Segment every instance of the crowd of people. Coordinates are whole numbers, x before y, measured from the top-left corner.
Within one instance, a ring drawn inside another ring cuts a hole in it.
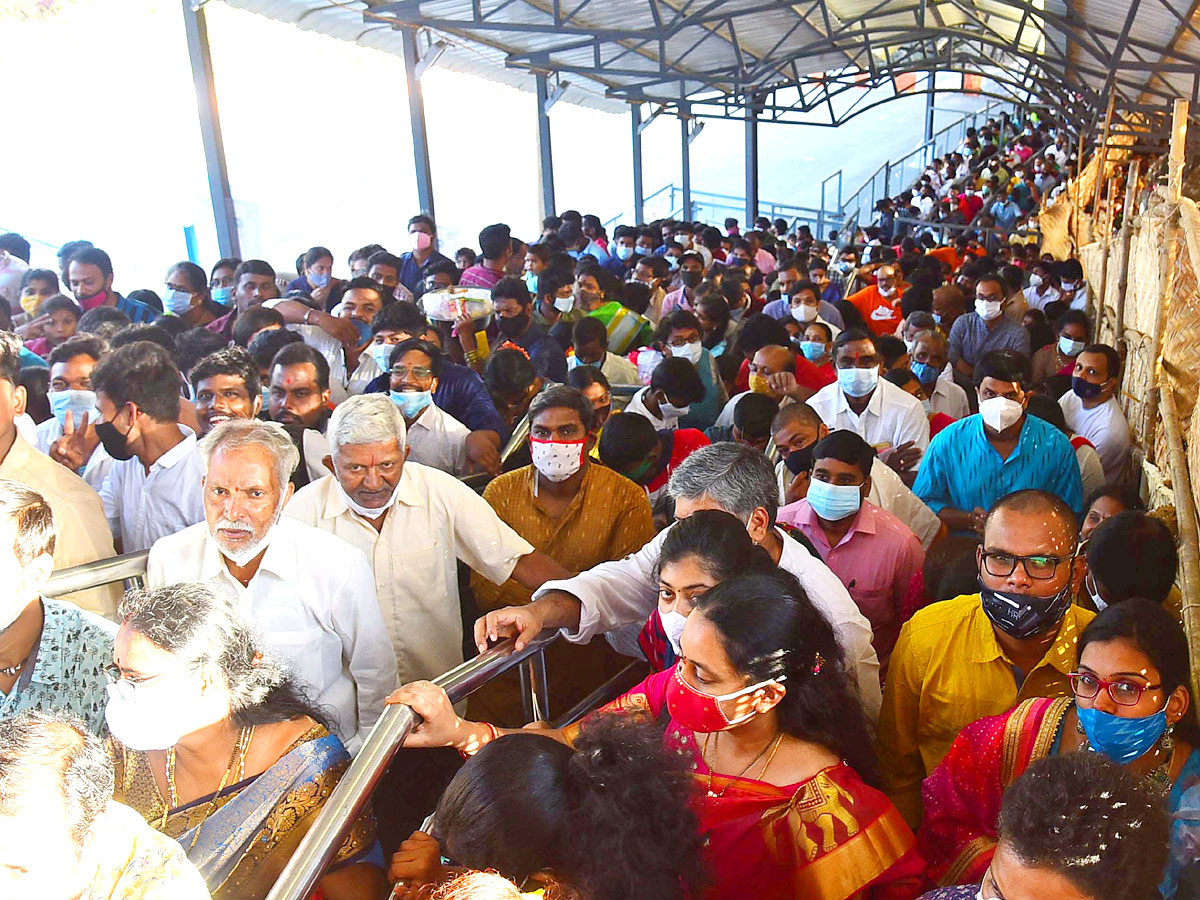
[[[58,270],[25,267],[0,315],[0,565],[10,586],[0,600],[0,877],[17,897],[262,900],[388,703],[409,705],[421,719],[318,881],[325,900],[542,896],[567,900],[655,898],[931,898],[1143,900],[1200,896],[1200,757],[1171,528],[1142,502],[1120,395],[1122,354],[1097,340],[1080,263],[1043,256],[1023,226],[1073,163],[1051,122],[991,121],[856,234],[815,239],[808,228],[759,219],[751,230],[672,220],[606,230],[595,215],[552,215],[529,244],[498,223],[481,230],[478,246],[443,255],[432,218],[412,216],[404,253],[369,244],[344,259],[313,246],[286,272],[261,259],[168,264],[161,288],[117,292],[121,270],[102,249],[80,240],[61,248]],[[498,680],[458,707],[431,680],[502,638],[521,646],[548,628],[565,637],[546,651],[554,707],[566,710],[634,659],[641,681],[573,726],[525,728],[517,691]],[[146,550],[145,586],[122,595],[117,584],[47,596],[52,571]],[[0,239],[13,268],[29,261],[29,244],[11,232]]]

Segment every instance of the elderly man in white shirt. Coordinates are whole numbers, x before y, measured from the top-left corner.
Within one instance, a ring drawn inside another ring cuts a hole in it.
[[[410,460],[455,475],[466,474],[470,469],[466,445],[471,430],[432,402],[443,364],[441,352],[434,344],[418,338],[411,338],[394,345],[390,355],[390,399],[400,410],[405,420]]]
[[[948,341],[944,335],[934,330],[919,331],[915,336],[910,351],[910,369],[920,382],[930,401],[930,413],[943,413],[956,421],[970,414],[969,400],[965,390],[954,382],[952,376],[946,373],[949,356]]]
[[[165,349],[149,341],[136,341],[112,352],[98,362],[90,374],[100,417],[94,433],[113,462],[100,492],[107,518],[121,553],[149,549],[156,540],[205,519],[202,498],[203,463],[198,455],[195,432],[179,423],[181,375]]]
[[[798,578],[813,603],[828,618],[846,654],[848,667],[855,674],[865,710],[872,721],[877,717],[881,701],[878,658],[871,644],[873,630],[842,584],[824,562],[774,524],[778,503],[774,469],[764,455],[743,445],[727,442],[706,446],[694,452],[674,472],[667,488],[675,502],[676,518],[685,518],[699,509],[722,509],[744,521],[752,538],[769,552],[778,565]],[[656,570],[662,544],[668,534],[666,529],[640,550],[621,560],[606,562],[566,580],[547,582],[535,593],[532,605],[495,610],[475,623],[475,638],[482,651],[488,640],[517,635],[519,647],[544,628],[559,628],[570,642],[584,643],[605,632],[615,647],[635,655],[636,634],[657,607],[658,587]]]
[[[206,520],[156,542],[149,555],[147,580],[150,586],[189,581],[219,583],[263,634],[266,645],[286,661],[312,693],[312,700],[334,713],[337,734],[353,753],[383,710],[384,698],[398,685],[396,661],[379,612],[373,575],[366,559],[358,550],[338,538],[281,514],[293,491],[288,479],[300,457],[288,435],[279,426],[254,420],[233,419],[215,427],[199,445],[205,466],[204,509]]]
[[[341,538],[361,551],[371,563],[384,625],[398,661],[401,682],[432,678],[463,662],[462,623],[456,563],[459,559],[494,583],[503,584],[510,576],[533,591],[549,579],[570,577],[568,571],[534,547],[506,524],[482,497],[451,475],[407,460],[406,427],[402,414],[384,394],[367,394],[348,399],[335,410],[329,424],[332,474],[299,490],[285,509],[286,515]]]
[[[842,332],[834,342],[833,361],[838,381],[823,388],[809,399],[808,403],[831,431],[842,429],[854,431],[875,448],[886,463],[900,473],[914,473],[928,444],[930,433],[929,422],[921,403],[917,398],[880,377],[880,366],[883,360],[870,333],[853,327]]]

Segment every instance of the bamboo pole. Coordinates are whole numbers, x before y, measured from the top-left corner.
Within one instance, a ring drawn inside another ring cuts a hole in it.
[[[1072,221],[1073,241],[1077,255],[1080,245],[1080,219],[1082,212],[1080,204],[1081,182],[1083,168],[1084,134],[1082,129],[1079,138],[1076,159],[1076,176],[1074,186],[1074,197]]]
[[[1152,338],[1152,365],[1153,383],[1161,387],[1164,382],[1161,371],[1163,342],[1175,267],[1178,206],[1182,193],[1182,173],[1187,127],[1188,102],[1184,100],[1175,100],[1168,164],[1167,198],[1171,205],[1165,223],[1163,244],[1160,248],[1159,271],[1159,300]],[[1151,391],[1146,405],[1143,432],[1148,457],[1153,458],[1158,422],[1160,391]]]
[[[1138,201],[1138,185],[1141,160],[1135,159],[1131,162],[1127,175],[1120,240],[1121,244],[1121,252],[1116,302],[1116,339],[1118,343],[1117,350],[1121,350],[1120,344],[1125,341],[1125,314],[1133,221]]]
[[[1107,180],[1106,205],[1100,237],[1102,245],[1100,266],[1101,270],[1099,288],[1093,300],[1096,305],[1093,321],[1097,323],[1097,333],[1105,315],[1106,307],[1106,294],[1108,279],[1108,266],[1112,239],[1111,230],[1114,201],[1115,177]]]
[[[1200,550],[1200,535],[1192,485],[1174,397],[1168,385],[1162,385],[1159,390],[1161,394],[1162,418],[1175,503],[1180,545],[1180,566],[1179,575],[1182,598],[1182,618],[1188,640],[1191,665],[1191,689],[1194,696],[1200,696],[1200,644]]]
[[[1102,190],[1105,180],[1105,173],[1109,135],[1114,108],[1115,98],[1115,93],[1110,95],[1110,97],[1106,112],[1098,154],[1099,158],[1094,194],[1092,204],[1092,219],[1094,223],[1098,220],[1099,206]]]

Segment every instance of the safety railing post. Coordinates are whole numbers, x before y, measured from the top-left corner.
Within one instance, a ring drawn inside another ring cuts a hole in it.
[[[544,652],[539,651],[522,663],[519,670],[524,714],[528,722],[546,722],[550,720],[548,685]]]

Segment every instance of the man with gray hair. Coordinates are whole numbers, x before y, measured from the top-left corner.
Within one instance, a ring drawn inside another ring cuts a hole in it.
[[[673,473],[667,490],[675,502],[675,517],[682,520],[698,510],[717,509],[730,513],[744,522],[751,538],[769,553],[776,564],[797,578],[816,607],[828,618],[846,654],[848,666],[856,675],[865,710],[873,721],[878,714],[881,699],[878,659],[871,643],[872,631],[868,621],[859,610],[842,583],[820,558],[774,524],[779,501],[773,466],[762,453],[739,444],[724,442],[697,449]],[[631,638],[657,608],[657,563],[668,528],[638,551],[623,559],[602,563],[570,579],[548,582],[534,593],[534,602],[527,606],[511,607],[490,613],[475,623],[475,638],[482,651],[488,641],[516,635],[519,647],[544,628],[559,628],[570,642],[585,643],[598,634],[607,633],[611,642],[631,655],[640,654]]]
[[[282,426],[255,420],[233,419],[216,426],[198,445],[206,470],[203,493],[205,521],[158,540],[150,550],[146,584],[153,586],[189,581],[211,582],[225,587],[241,610],[257,625],[266,643],[311,690],[312,699],[335,714],[337,734],[353,753],[382,711],[385,697],[398,685],[396,660],[381,619],[371,567],[361,553],[343,540],[281,515],[293,489],[288,479],[300,459],[297,450]]]
[[[105,744],[75,721],[34,712],[24,712],[0,722],[0,897],[50,900],[208,900],[210,895],[202,877],[186,856],[180,843],[153,829],[137,812],[113,800],[114,772]]]
[[[457,572],[459,560],[497,585],[511,578],[533,591],[549,579],[569,578],[570,573],[507,526],[484,499],[452,475],[408,460],[405,417],[386,394],[366,394],[348,398],[334,410],[327,430],[332,452],[328,462],[333,473],[302,488],[286,507],[287,516],[328,533],[354,546],[370,560],[384,624],[397,658],[402,683],[435,677],[463,661],[461,612]]]

